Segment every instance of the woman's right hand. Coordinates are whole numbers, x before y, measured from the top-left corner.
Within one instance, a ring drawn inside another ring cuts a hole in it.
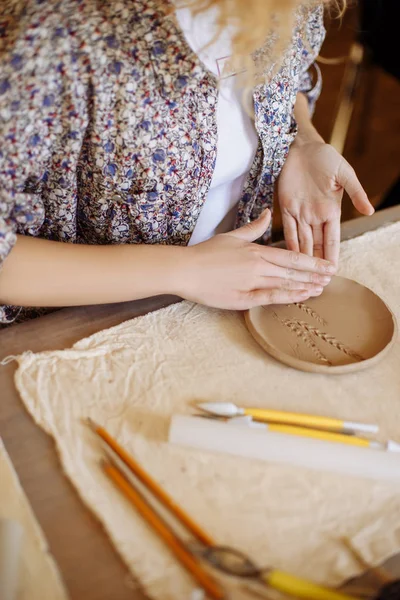
[[[267,209],[257,220],[234,231],[217,235],[209,240],[185,249],[185,257],[179,293],[183,298],[212,307],[235,310],[244,310],[258,305],[279,304],[286,304],[303,301],[311,297],[320,295],[336,270],[335,266],[327,261],[287,250],[264,246],[254,243],[267,229],[271,219],[271,212]]]

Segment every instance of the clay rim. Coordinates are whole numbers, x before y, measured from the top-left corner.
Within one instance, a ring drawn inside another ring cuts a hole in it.
[[[289,355],[275,347],[270,345],[258,332],[254,326],[251,319],[251,313],[254,309],[247,310],[244,314],[245,323],[248,330],[257,343],[271,356],[279,362],[293,368],[303,371],[318,374],[341,374],[352,373],[372,367],[382,359],[391,349],[398,337],[398,325],[396,317],[385,301],[372,290],[363,284],[362,285],[381,300],[391,317],[393,325],[393,333],[391,339],[383,349],[372,357],[356,363],[351,363],[346,365],[330,366],[322,365],[299,359],[294,357],[290,357],[290,363],[285,360],[285,357]]]

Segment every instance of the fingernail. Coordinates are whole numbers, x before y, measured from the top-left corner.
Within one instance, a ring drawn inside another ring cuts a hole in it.
[[[321,294],[323,291],[323,287],[318,287],[320,286],[316,287],[314,291],[316,292],[314,293]]]
[[[331,277],[327,276],[322,276],[320,279],[322,284],[329,284],[331,280]]]
[[[325,270],[327,273],[334,274],[336,273],[336,267],[332,264],[331,264],[327,266]]]

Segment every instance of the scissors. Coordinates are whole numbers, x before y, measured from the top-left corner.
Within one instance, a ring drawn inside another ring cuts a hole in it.
[[[214,546],[197,551],[194,543],[189,546],[212,566],[222,572],[235,576],[259,581],[289,595],[295,594],[296,597],[312,599],[319,598],[336,598],[340,599],[347,598],[355,599],[359,596],[348,595],[328,588],[323,588],[305,580],[294,577],[284,572],[273,569],[259,567],[245,554],[228,546]],[[400,600],[400,579],[393,580],[388,579],[375,595],[361,595],[367,600]],[[372,575],[375,570],[371,569]]]

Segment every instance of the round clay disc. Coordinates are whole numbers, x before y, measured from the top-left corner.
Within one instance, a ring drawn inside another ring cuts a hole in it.
[[[321,296],[291,305],[272,305],[256,307],[247,311],[245,318],[248,329],[263,349],[279,361],[297,369],[310,372],[336,374],[346,373],[367,368],[377,363],[387,353],[397,337],[397,325],[395,317],[385,303],[374,293],[364,286],[351,280],[340,277],[334,277]]]

